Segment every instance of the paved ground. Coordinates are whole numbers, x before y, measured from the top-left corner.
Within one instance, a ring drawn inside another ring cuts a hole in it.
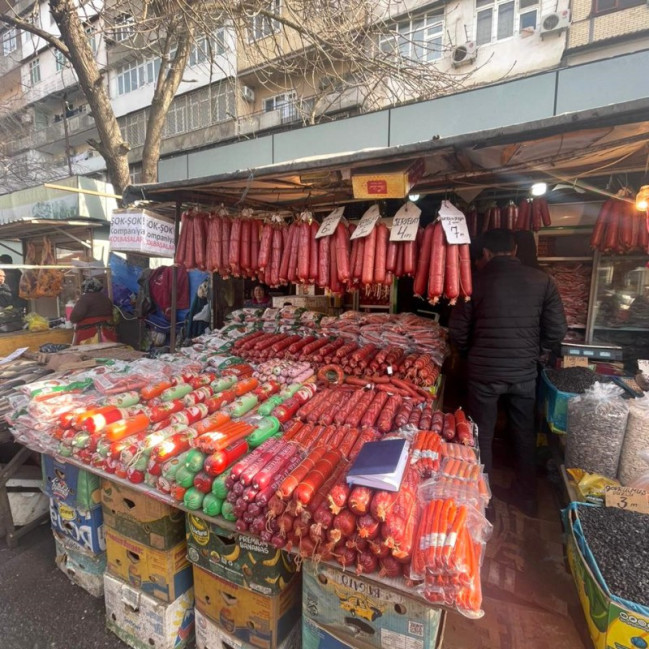
[[[591,645],[574,585],[564,566],[558,499],[550,480],[542,481],[539,519],[528,519],[500,501],[496,501],[497,520],[483,568],[483,581],[485,618],[471,622],[458,615],[449,615],[443,649],[547,649],[551,647],[570,649],[590,649]],[[126,645],[105,629],[103,600],[95,599],[69,581],[54,564],[54,544],[50,528],[46,524],[20,539],[18,548],[10,550],[0,540],[0,649],[124,649]],[[507,486],[510,474],[505,470],[495,476],[502,486]]]

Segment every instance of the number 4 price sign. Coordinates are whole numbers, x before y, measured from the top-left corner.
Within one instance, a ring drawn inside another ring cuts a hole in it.
[[[411,202],[404,204],[394,216],[390,237],[390,241],[414,241],[416,238],[420,220],[421,213],[421,209]]]

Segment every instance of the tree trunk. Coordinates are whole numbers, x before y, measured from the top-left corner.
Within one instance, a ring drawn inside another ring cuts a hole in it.
[[[52,16],[60,31],[62,40],[68,48],[71,62],[94,117],[96,127],[99,134],[99,142],[89,142],[103,157],[106,163],[108,176],[117,194],[121,194],[124,189],[130,182],[129,167],[127,155],[129,148],[124,141],[116,118],[113,111],[109,95],[103,79],[103,74],[99,69],[83,25],[78,15],[76,4],[71,0],[50,0],[49,5]]]
[[[173,60],[161,66],[152,102],[150,107],[145,140],[142,155],[142,183],[153,183],[157,181],[161,142],[167,114],[181,80],[192,48],[193,38],[191,28],[186,28],[185,34],[177,34],[177,48]]]

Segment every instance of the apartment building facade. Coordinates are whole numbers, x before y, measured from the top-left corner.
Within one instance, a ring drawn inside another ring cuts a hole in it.
[[[649,5],[637,0],[463,0],[427,3],[420,0],[390,1],[385,19],[389,33],[376,42],[376,56],[388,56],[396,48],[407,57],[435,66],[453,82],[445,94],[466,93],[476,88],[511,89],[507,82],[530,80],[513,95],[503,91],[502,102],[535,103],[535,75],[567,65],[585,63],[649,48],[646,38],[649,27]],[[187,68],[168,115],[161,149],[160,180],[170,180],[190,174],[189,158],[219,160],[207,172],[252,167],[268,162],[257,142],[269,134],[288,131],[305,142],[328,136],[306,126],[334,122],[344,131],[345,119],[394,103],[394,97],[369,101],[366,89],[356,86],[336,87],[335,77],[298,75],[271,80],[260,73],[265,65],[251,56],[252,46],[273,38],[280,28],[273,20],[256,18],[252,20],[245,39],[236,39],[233,31],[223,28],[195,43]],[[105,162],[86,142],[96,136],[93,120],[70,65],[42,40],[6,27],[0,34],[0,119],[11,136],[4,139],[5,165],[26,165],[38,170],[43,179],[71,174],[104,178]],[[95,2],[96,15],[88,15],[87,35],[103,74],[116,116],[131,150],[132,180],[137,182],[147,117],[159,64],[155,57],[145,57],[129,45],[134,30],[127,15],[120,26],[107,30],[102,26],[101,7]],[[455,97],[419,97],[410,93],[400,97],[406,108],[422,100],[447,103]],[[56,34],[46,1],[39,6],[40,27]],[[22,0],[13,9],[23,15],[33,9],[33,0]],[[282,13],[284,0],[269,0],[269,10]],[[468,133],[481,125],[471,115],[465,127]],[[3,191],[21,188],[18,178]],[[340,139],[353,148],[354,139]],[[484,107],[475,105],[476,117]],[[24,184],[35,184],[26,175]],[[429,131],[422,129],[422,140]]]

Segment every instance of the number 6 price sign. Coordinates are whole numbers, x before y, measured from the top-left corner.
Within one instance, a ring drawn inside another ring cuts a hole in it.
[[[344,213],[344,206],[337,208],[326,217],[325,217],[316,234],[315,238],[318,239],[327,236],[331,236],[335,231]]]
[[[394,216],[390,237],[390,241],[415,241],[420,221],[421,209],[411,202],[408,202],[402,206]]]

